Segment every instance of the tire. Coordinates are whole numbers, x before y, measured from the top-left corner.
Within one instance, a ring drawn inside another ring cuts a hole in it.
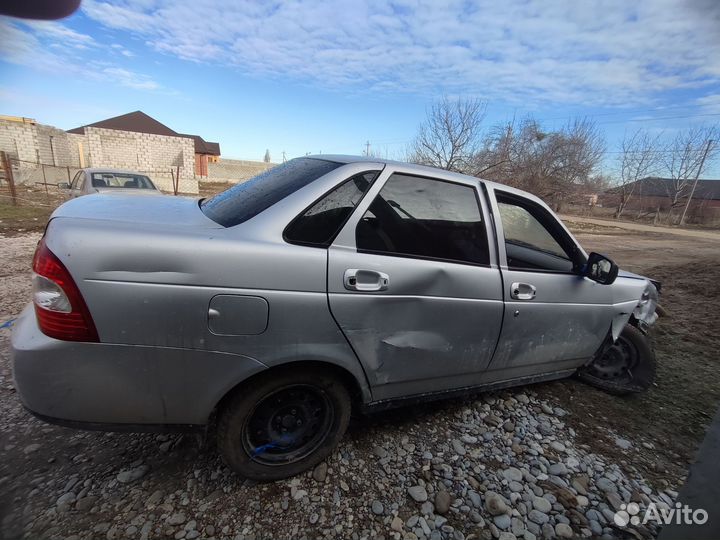
[[[602,355],[597,355],[590,364],[584,366],[578,370],[578,376],[581,380],[608,392],[618,395],[625,395],[645,391],[653,384],[656,376],[656,357],[647,336],[631,324],[627,324],[614,344],[607,348]]]
[[[278,480],[296,475],[316,465],[329,455],[341,439],[347,427],[353,409],[347,388],[337,377],[323,369],[291,368],[278,371],[272,371],[254,378],[234,392],[220,412],[217,429],[218,450],[229,467],[241,476],[263,482]]]

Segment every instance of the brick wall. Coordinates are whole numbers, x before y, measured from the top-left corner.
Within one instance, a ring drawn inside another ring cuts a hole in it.
[[[208,163],[208,177],[199,179],[202,183],[204,181],[211,182],[225,182],[236,183],[245,181],[259,174],[276,165],[276,164],[255,161],[224,159],[214,163]]]

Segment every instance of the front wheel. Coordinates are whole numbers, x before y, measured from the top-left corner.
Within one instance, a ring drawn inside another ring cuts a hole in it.
[[[656,358],[647,337],[633,325],[627,324],[614,344],[607,348],[602,354],[595,357],[591,363],[579,369],[578,374],[580,379],[592,385],[615,394],[622,394],[637,393],[647,389],[654,383],[656,372]]]
[[[327,457],[342,437],[349,421],[351,410],[351,401],[346,387],[336,378],[322,370],[289,368],[283,371],[263,374],[240,388],[229,400],[221,412],[218,422],[218,449],[228,465],[241,476],[260,481],[272,481],[292,476],[312,467]]]

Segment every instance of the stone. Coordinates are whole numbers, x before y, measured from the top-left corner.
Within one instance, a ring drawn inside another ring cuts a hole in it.
[[[41,448],[41,445],[37,443],[33,443],[33,444],[28,445],[24,448],[23,453],[26,455],[30,454],[35,452]]]
[[[563,538],[574,538],[574,533],[572,529],[569,525],[563,523],[559,523],[555,525],[555,533],[558,537]]]
[[[385,458],[389,455],[388,454],[387,450],[386,450],[380,446],[376,446],[373,448],[373,452],[377,457],[381,458]]]
[[[435,500],[435,511],[440,514],[443,515],[448,512],[452,501],[451,494],[444,490],[441,490],[436,493]]]
[[[432,502],[428,501],[427,501],[422,504],[421,509],[422,514],[427,515],[433,514],[434,512],[434,506]]]
[[[568,474],[568,470],[564,463],[553,463],[548,469],[549,474],[557,476],[563,476]]]
[[[458,439],[453,439],[452,442],[452,446],[455,453],[460,456],[465,456],[467,452],[461,441],[457,440]]]
[[[532,500],[533,507],[540,512],[547,514],[552,510],[552,505],[549,500],[543,497],[539,497],[535,496]]]
[[[136,467],[129,469],[123,470],[117,475],[116,479],[121,483],[130,483],[135,481],[145,476],[149,470],[149,466],[143,464]]]
[[[382,515],[384,512],[384,505],[379,501],[378,500],[374,500],[371,504],[371,509],[374,515]]]
[[[313,470],[312,476],[314,480],[321,483],[325,482],[327,475],[328,470],[328,466],[326,462],[322,462],[316,466]]]
[[[528,514],[528,519],[533,522],[539,525],[546,524],[549,520],[549,516],[546,514],[536,509],[532,509]]]
[[[505,514],[501,514],[493,517],[493,522],[498,529],[509,529],[511,526],[511,519],[509,515]]]
[[[396,516],[393,519],[390,526],[393,531],[400,532],[403,530],[404,523],[403,522],[400,518]]]
[[[502,497],[498,494],[494,492],[489,491],[485,493],[485,508],[488,513],[494,516],[506,513],[508,509],[507,505]]]
[[[186,517],[184,513],[183,512],[173,513],[170,517],[167,518],[166,523],[169,525],[179,525],[185,523],[186,519]]]
[[[423,486],[417,485],[408,488],[408,493],[414,501],[419,502],[424,502],[428,500],[428,495],[426,490]]]
[[[91,509],[95,504],[98,498],[94,496],[85,496],[85,497],[78,499],[75,506],[76,510],[81,511],[86,511]]]
[[[163,491],[158,489],[153,492],[147,500],[146,503],[147,506],[155,506],[159,504],[163,499],[164,495]]]
[[[519,482],[522,481],[523,477],[522,471],[515,467],[511,467],[504,470],[503,475],[507,480]]]
[[[68,505],[73,503],[76,499],[76,495],[72,492],[68,492],[59,497],[56,502],[56,506]]]

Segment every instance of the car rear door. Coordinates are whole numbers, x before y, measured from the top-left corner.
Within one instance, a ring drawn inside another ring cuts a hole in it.
[[[500,265],[503,278],[505,308],[503,328],[490,370],[504,370],[508,376],[524,376],[574,368],[582,364],[596,352],[610,329],[614,313],[611,289],[579,275],[579,269],[585,261],[585,254],[563,225],[544,204],[510,188],[495,188],[490,190],[500,255]]]
[[[328,293],[331,312],[363,365],[375,400],[379,400],[474,385],[490,362],[499,335],[503,310],[501,281],[493,242],[488,242],[486,203],[480,195],[478,182],[455,181],[451,175],[437,177],[419,176],[410,169],[388,165],[343,228],[328,251]]]

